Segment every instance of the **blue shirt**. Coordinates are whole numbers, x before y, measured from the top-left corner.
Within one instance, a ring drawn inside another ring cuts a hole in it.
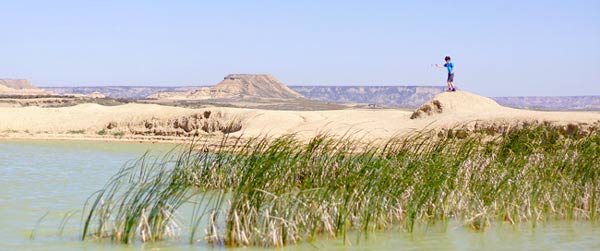
[[[454,63],[450,62],[443,65],[443,66],[447,68],[448,72],[448,73],[452,73],[453,71],[453,64]]]

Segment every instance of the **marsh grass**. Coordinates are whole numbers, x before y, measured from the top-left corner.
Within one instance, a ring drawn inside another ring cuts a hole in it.
[[[483,231],[492,224],[512,224],[560,219],[597,221],[599,211],[600,135],[596,132],[576,137],[544,124],[510,131],[494,138],[486,134],[472,134],[465,138],[439,137],[432,133],[423,133],[389,140],[386,144],[364,143],[346,138],[318,136],[307,142],[301,142],[292,135],[275,138],[257,138],[218,149],[212,153],[197,151],[198,141],[184,151],[174,151],[157,160],[150,160],[145,156],[125,167],[110,180],[106,187],[90,197],[86,205],[83,232],[83,239],[90,237],[109,238],[119,242],[156,241],[178,236],[184,222],[189,226],[191,244],[201,238],[198,234],[203,227],[206,242],[234,246],[280,246],[314,239],[322,235],[346,239],[350,230],[361,234],[398,227],[412,232],[417,224],[444,223],[454,219],[475,230]],[[191,200],[196,204],[191,219],[177,219],[174,215],[178,208]]]

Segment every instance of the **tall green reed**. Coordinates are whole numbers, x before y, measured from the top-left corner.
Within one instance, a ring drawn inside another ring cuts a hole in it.
[[[275,138],[258,138],[221,147],[210,153],[196,150],[198,145],[193,143],[185,152],[174,152],[157,161],[148,161],[146,156],[122,169],[104,188],[89,199],[82,237],[108,237],[123,243],[131,243],[138,238],[142,241],[158,241],[178,234],[184,221],[174,218],[176,210],[193,199],[198,202],[190,222],[190,242],[196,241],[202,219],[206,219],[205,241],[229,245],[279,246],[315,239],[322,234],[345,239],[350,231],[365,233],[399,227],[412,231],[416,225],[457,220],[474,229],[483,230],[491,224],[503,222],[510,224],[558,219],[597,220],[600,187],[598,183],[600,147],[600,135],[596,132],[583,135],[570,135],[547,125],[536,125],[517,130],[510,130],[497,137],[475,133],[466,138],[440,137],[433,133],[421,133],[392,139],[384,143],[376,142],[366,143],[346,137],[317,136],[305,143],[291,135]]]

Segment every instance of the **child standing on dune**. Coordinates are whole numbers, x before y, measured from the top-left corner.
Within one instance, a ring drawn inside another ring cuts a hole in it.
[[[450,56],[446,56],[445,59],[444,59],[446,63],[443,66],[441,65],[436,64],[436,67],[441,68],[447,68],[448,72],[447,83],[448,87],[448,91],[456,91],[456,90],[453,83],[454,77],[454,70],[453,72],[454,67],[453,62],[452,64]]]

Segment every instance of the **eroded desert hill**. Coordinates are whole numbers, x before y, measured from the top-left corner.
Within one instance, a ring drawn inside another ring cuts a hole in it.
[[[11,96],[34,95],[50,95],[53,93],[40,89],[33,85],[27,80],[23,79],[0,79],[0,96]]]
[[[225,77],[224,80],[211,87],[201,87],[195,90],[188,91],[160,92],[149,96],[148,98],[155,99],[182,100],[197,100],[220,99],[283,99],[283,100],[304,98],[301,94],[289,88],[271,75],[261,74],[230,74]]]

